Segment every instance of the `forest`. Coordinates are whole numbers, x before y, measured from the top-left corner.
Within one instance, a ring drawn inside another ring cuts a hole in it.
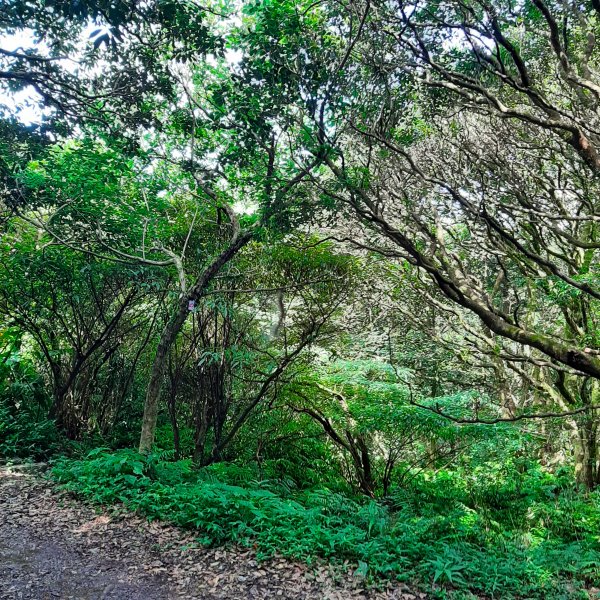
[[[400,585],[431,598],[600,598],[600,1],[588,0],[4,0],[0,10],[0,463],[44,463],[49,484],[92,506],[116,507],[190,531],[205,547],[250,547],[260,561],[275,557],[346,570],[368,590]]]

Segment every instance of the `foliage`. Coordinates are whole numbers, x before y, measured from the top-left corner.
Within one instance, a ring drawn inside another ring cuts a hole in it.
[[[53,421],[46,419],[36,420],[36,415],[23,411],[14,412],[3,400],[0,404],[0,460],[24,459],[43,460],[60,451],[65,452],[65,445]]]
[[[10,0],[1,7],[0,104],[0,454],[3,459],[65,455],[76,445],[85,458],[57,460],[53,475],[69,489],[97,503],[116,504],[199,531],[206,544],[236,542],[257,547],[259,552],[352,564],[356,577],[389,578],[425,585],[436,596],[573,598],[598,581],[600,456],[600,183],[598,45],[600,4],[528,0],[507,7],[498,0],[390,2],[386,0],[276,0],[181,2],[170,0]]]
[[[0,460],[23,459],[43,459],[60,450],[64,450],[64,443],[53,421],[46,419],[45,407],[49,401],[42,377],[35,369],[35,365],[29,356],[21,352],[21,336],[17,330],[8,328],[0,332]]]
[[[432,591],[456,595],[462,590],[504,597],[559,598],[579,587],[593,582],[599,575],[600,543],[597,533],[600,522],[600,497],[596,492],[587,498],[575,494],[567,475],[553,476],[531,463],[526,473],[515,476],[514,465],[487,464],[470,476],[462,469],[417,477],[408,488],[394,490],[387,507],[371,500],[360,500],[318,487],[298,491],[275,481],[252,480],[257,471],[232,465],[217,465],[195,472],[188,461],[166,462],[158,455],[142,456],[129,450],[113,453],[99,447],[82,460],[61,459],[54,465],[53,476],[68,489],[101,504],[120,503],[153,519],[163,519],[198,531],[203,544],[216,544],[231,541],[245,545],[255,545],[263,558],[276,553],[306,560],[316,557],[350,561],[376,579],[383,576],[427,583]],[[503,501],[503,512],[498,512],[497,500]]]

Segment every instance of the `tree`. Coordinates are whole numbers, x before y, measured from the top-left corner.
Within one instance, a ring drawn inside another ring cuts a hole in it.
[[[114,416],[109,408],[110,395],[116,412],[128,390],[128,379],[120,383],[103,377],[103,373],[114,368],[114,361],[126,346],[138,348],[138,339],[144,340],[144,331],[148,326],[145,307],[152,284],[151,274],[141,270],[100,263],[92,258],[61,247],[49,247],[40,243],[39,233],[26,223],[13,223],[10,232],[3,236],[0,263],[2,282],[0,290],[0,307],[5,327],[16,327],[30,338],[45,364],[44,370],[53,398],[49,414],[70,438],[78,439],[94,428],[91,423],[95,421],[102,430]],[[112,390],[106,395],[102,383]]]
[[[313,349],[331,335],[330,321],[351,294],[350,281],[355,272],[354,260],[346,256],[338,256],[323,246],[300,252],[284,242],[273,243],[253,243],[223,272],[213,288],[193,309],[191,325],[184,329],[174,350],[170,395],[179,393],[180,402],[188,402],[187,417],[194,429],[194,459],[197,464],[209,464],[223,459],[239,433],[259,410],[269,410],[283,385],[309,364]]]
[[[0,27],[5,34],[0,52],[0,86],[9,92],[33,91],[33,100],[60,131],[70,130],[74,125],[94,124],[109,131],[112,136],[129,138],[135,146],[137,136],[132,134],[144,126],[160,127],[161,123],[156,117],[157,95],[170,102],[176,102],[177,95],[171,70],[176,63],[184,63],[210,52],[219,53],[223,50],[222,41],[212,33],[209,25],[211,10],[195,3],[117,1],[94,0],[74,2],[59,0],[50,2],[14,0],[4,3],[0,11]]]
[[[357,248],[377,251],[426,276],[434,285],[433,302],[448,313],[453,303],[477,316],[483,333],[475,334],[479,350],[502,360],[566,414],[582,409],[589,417],[576,436],[584,457],[581,480],[591,487],[597,482],[598,464],[594,411],[598,403],[600,365],[597,332],[598,286],[595,120],[595,75],[590,66],[595,58],[595,12],[533,2],[507,11],[495,4],[452,2],[447,4],[363,2],[344,9],[332,4],[309,7],[313,16],[297,26],[310,28],[315,21],[337,34],[337,69],[328,74],[329,85],[319,87],[316,117],[307,104],[298,108],[313,121],[314,141],[320,139],[327,169],[312,181],[320,189],[327,211],[353,215],[364,228],[352,240]],[[278,67],[292,72],[303,88],[315,81],[311,69],[293,66],[287,50]],[[273,10],[267,5],[261,7],[266,21]],[[283,44],[280,38],[271,43],[276,53]],[[557,22],[566,23],[560,38]],[[330,88],[340,95],[332,100]]]

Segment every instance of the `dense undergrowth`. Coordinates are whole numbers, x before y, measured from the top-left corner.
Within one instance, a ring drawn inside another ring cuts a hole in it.
[[[133,451],[96,449],[81,459],[59,458],[51,474],[68,489],[100,505],[119,503],[152,519],[161,519],[198,531],[203,544],[232,542],[255,546],[263,558],[276,553],[309,561],[318,557],[340,562],[346,560],[353,564],[357,574],[375,581],[389,577],[426,587],[440,597],[467,597],[474,594],[497,598],[588,598],[588,591],[600,578],[600,493],[581,495],[572,487],[570,473],[550,475],[533,462],[490,464],[468,471],[460,469],[423,473],[381,502],[333,492],[325,486],[301,489],[291,481],[257,480],[257,470],[232,464],[220,464],[195,471],[189,461],[170,462],[157,455],[143,457]]]
[[[200,542],[211,545],[234,543],[254,547],[261,558],[279,554],[307,561],[322,559],[350,567],[359,576],[375,585],[390,578],[426,589],[438,597],[463,598],[588,598],[600,581],[600,491],[585,493],[576,488],[571,467],[548,470],[530,456],[536,456],[521,433],[509,427],[483,430],[485,435],[473,436],[473,445],[453,462],[414,470],[409,477],[397,478],[389,493],[374,500],[359,495],[341,474],[329,448],[320,437],[299,438],[301,449],[283,446],[258,465],[251,452],[241,451],[249,442],[243,439],[235,462],[221,462],[198,470],[190,460],[174,460],[172,451],[143,456],[131,450],[118,448],[135,443],[119,430],[111,439],[90,439],[77,443],[66,440],[52,421],[44,417],[44,390],[32,378],[29,385],[11,386],[0,400],[0,460],[52,460],[52,475],[63,487],[94,503],[104,505],[122,505],[151,519],[160,519],[198,532]],[[167,425],[158,430],[161,447],[173,447]],[[182,446],[188,454],[189,430],[183,429]],[[102,443],[110,447],[89,448]]]
[[[29,459],[44,460],[59,451],[65,452],[69,444],[60,433],[53,420],[46,418],[48,407],[48,399],[43,380],[32,366],[30,361],[22,360],[18,353],[4,355],[0,354],[0,459],[9,460]],[[5,337],[7,332],[1,332]]]

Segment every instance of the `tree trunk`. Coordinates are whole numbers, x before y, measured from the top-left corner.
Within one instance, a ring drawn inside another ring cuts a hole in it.
[[[194,449],[193,462],[198,466],[204,466],[204,459],[206,440],[208,429],[211,423],[211,416],[209,412],[208,400],[205,397],[203,405],[197,408],[198,412],[195,422]]]
[[[151,376],[147,391],[143,414],[139,448],[140,453],[148,453],[153,445],[158,414],[160,392],[162,386],[166,360],[169,351],[186,320],[189,312],[188,304],[191,300],[196,302],[223,266],[237,254],[252,238],[254,232],[248,231],[241,234],[220,254],[215,258],[190,289],[180,300],[177,311],[166,325],[161,335],[153,364]]]
[[[597,425],[592,415],[589,415],[584,421],[578,425],[576,432],[576,437],[574,445],[575,472],[577,483],[583,486],[588,490],[592,490],[599,484],[600,470],[598,467],[598,462]]]
[[[348,441],[348,446],[355,468],[356,475],[358,480],[360,490],[369,497],[374,498],[375,496],[376,485],[373,476],[369,451],[366,443],[364,439],[361,435],[354,436],[351,431],[346,430],[345,434]]]
[[[177,418],[176,385],[173,385],[171,391],[168,403],[168,408],[173,436],[174,458],[176,460],[180,460],[181,456],[180,439],[180,433]]]

